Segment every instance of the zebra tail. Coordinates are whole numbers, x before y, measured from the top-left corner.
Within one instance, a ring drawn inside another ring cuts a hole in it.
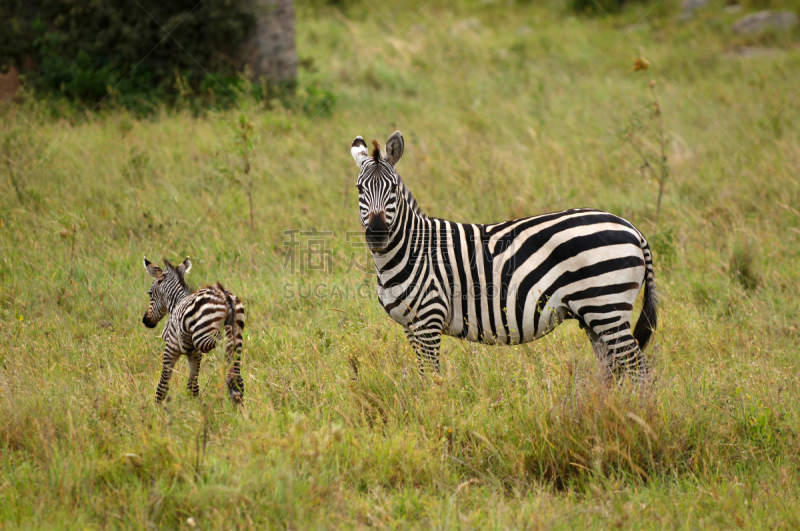
[[[233,328],[235,324],[235,304],[231,293],[218,281],[215,286],[223,295],[225,299],[227,310],[227,314],[225,318],[225,325]]]
[[[645,258],[646,272],[643,307],[632,334],[638,343],[641,350],[644,350],[652,335],[657,326],[657,316],[658,296],[655,282],[651,251],[647,241],[642,239],[642,248]]]

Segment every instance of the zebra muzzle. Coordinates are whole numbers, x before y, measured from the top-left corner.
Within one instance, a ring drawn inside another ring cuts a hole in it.
[[[381,216],[374,216],[365,231],[366,241],[371,251],[379,251],[385,248],[388,242],[389,236],[389,228],[388,226]]]
[[[151,328],[155,328],[157,324],[157,323],[150,321],[146,313],[143,317],[142,322],[146,327]]]

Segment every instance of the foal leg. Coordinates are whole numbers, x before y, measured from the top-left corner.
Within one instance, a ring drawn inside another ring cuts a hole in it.
[[[234,403],[241,403],[244,391],[244,384],[241,376],[240,369],[242,346],[242,336],[241,329],[237,326],[225,325],[226,343],[226,355],[229,369],[226,381],[231,399]]]
[[[187,383],[187,387],[194,397],[199,396],[199,390],[198,377],[203,354],[196,350],[188,355],[188,359],[190,371]]]
[[[156,391],[156,403],[159,404],[164,400],[169,388],[169,382],[171,378],[174,367],[180,356],[180,352],[168,345],[165,348],[163,355],[163,363],[161,376]]]

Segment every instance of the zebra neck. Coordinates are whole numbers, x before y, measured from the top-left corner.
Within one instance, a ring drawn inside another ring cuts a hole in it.
[[[420,209],[414,196],[398,174],[399,190],[397,197],[397,209],[396,213],[397,221],[390,236],[387,250],[379,253],[373,252],[372,254],[379,278],[379,283],[384,283],[380,278],[383,272],[391,274],[390,270],[395,268],[399,260],[404,261],[400,255],[406,255],[410,258],[417,256],[420,248],[427,239],[428,231],[423,228],[429,223],[429,219]]]
[[[425,218],[427,217],[420,209],[414,196],[408,187],[404,183],[404,182],[398,174],[398,179],[400,191],[398,195],[398,210],[405,209],[418,216]]]
[[[386,250],[378,253],[373,252],[373,256],[379,278],[385,273],[391,277],[395,273],[398,265],[414,262],[421,257],[423,249],[428,246],[430,219],[420,211],[415,202],[410,203],[403,199],[398,199],[397,222],[392,230]],[[406,198],[405,192],[398,197]],[[388,279],[378,280],[381,284]]]
[[[167,304],[169,313],[172,314],[175,309],[180,303],[182,301],[193,293],[191,289],[186,286],[177,286],[175,290],[170,293]]]

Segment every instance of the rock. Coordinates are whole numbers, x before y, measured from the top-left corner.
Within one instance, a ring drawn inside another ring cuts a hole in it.
[[[735,22],[732,28],[735,33],[742,35],[754,35],[762,33],[768,30],[788,30],[794,28],[798,23],[798,16],[794,12],[788,11],[771,11],[767,10],[750,14],[744,17]]]
[[[728,5],[724,7],[723,11],[726,13],[736,13],[742,10],[742,6],[739,4],[731,4],[733,5]]]
[[[707,6],[709,0],[682,0],[681,7],[680,20],[685,21],[691,19],[693,15],[695,10],[701,9]]]
[[[780,54],[782,50],[771,48],[752,46],[744,46],[733,49],[725,54],[726,57],[741,58],[760,58],[774,56]]]
[[[683,12],[689,11],[693,11],[704,7],[708,4],[708,0],[683,0],[681,4],[681,8]]]

